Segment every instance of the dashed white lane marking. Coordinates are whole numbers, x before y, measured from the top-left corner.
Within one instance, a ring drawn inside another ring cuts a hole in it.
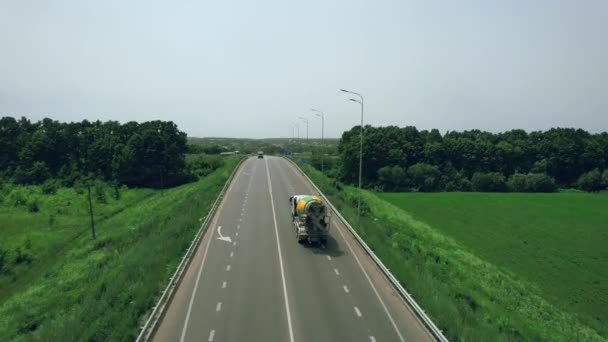
[[[328,255],[326,256],[329,261],[331,261],[331,256]]]
[[[226,267],[226,271],[230,271],[231,267],[231,265],[227,265]]]
[[[230,255],[231,259],[234,255],[234,252],[231,252]]]
[[[237,244],[237,243],[235,240],[233,243],[233,246],[236,246]]]
[[[215,330],[211,330],[209,336],[208,341],[211,342],[214,340]]]
[[[242,222],[244,220],[241,218],[239,218],[239,222]]]
[[[349,293],[349,290],[347,286],[345,285],[344,284],[343,288],[346,293]]]
[[[225,280],[222,284],[222,288],[226,288],[227,284],[227,283]]]
[[[241,226],[239,225],[237,225],[237,229],[240,229]]]
[[[354,309],[358,317],[362,317],[362,315],[358,307],[356,306],[354,306]]]
[[[369,336],[370,338],[370,342],[376,342],[376,340],[374,336]]]
[[[222,306],[222,302],[218,302],[216,306],[216,312],[219,312],[220,311]]]
[[[339,275],[340,274],[338,269],[336,268],[334,268],[334,271],[336,275]]]
[[[206,247],[204,251],[203,256],[198,272],[197,276],[189,303],[185,319],[180,338],[180,342],[184,341],[193,305],[197,291],[202,272],[204,267],[207,254],[211,243],[215,239],[209,238]],[[231,189],[234,183],[230,185],[229,191]],[[216,233],[212,230],[212,236]],[[221,209],[222,204],[220,204]],[[211,222],[215,223],[216,221]]]
[[[237,233],[236,231],[235,236],[238,236],[238,232]]]

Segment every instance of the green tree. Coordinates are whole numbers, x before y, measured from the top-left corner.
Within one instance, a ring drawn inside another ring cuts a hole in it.
[[[504,174],[503,176],[501,173],[495,172],[487,172],[489,173],[476,172],[473,176],[471,180],[472,186],[475,191],[486,192],[503,192],[507,190]]]
[[[437,167],[429,164],[423,163],[417,163],[408,168],[407,173],[409,184],[415,190],[427,192],[438,191],[440,188],[441,173]]]
[[[577,182],[578,188],[585,191],[593,192],[597,192],[603,189],[601,174],[598,169],[594,169],[594,170],[587,172],[583,174],[579,177]]]
[[[404,185],[405,179],[405,172],[402,167],[396,166],[386,166],[379,169],[378,172],[379,183],[385,191],[393,191],[398,190]]]

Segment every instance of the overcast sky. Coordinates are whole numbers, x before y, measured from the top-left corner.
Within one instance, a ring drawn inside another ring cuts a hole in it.
[[[422,129],[460,130],[477,128],[496,132],[514,128],[541,130],[556,126],[579,127],[595,132],[608,130],[608,0],[406,1],[313,0],[129,1],[0,0],[0,116],[25,116],[35,121],[46,116],[63,121],[97,120],[142,121],[158,119],[175,121],[190,136],[271,137],[290,136],[289,121],[298,121],[298,115],[311,118],[310,136],[320,136],[320,119],[313,116],[310,107],[326,111],[326,135],[336,137],[359,122],[359,107],[338,90],[343,87],[365,95],[365,122],[374,125],[415,125]]]

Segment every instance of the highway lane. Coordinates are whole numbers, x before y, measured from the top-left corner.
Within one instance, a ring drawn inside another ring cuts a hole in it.
[[[322,247],[304,246],[297,243],[291,221],[288,199],[291,195],[312,193],[311,185],[285,160],[275,157],[267,157],[263,159],[249,158],[239,169],[220,206],[165,314],[154,337],[156,341],[390,341],[431,340],[430,335],[345,229],[334,218],[328,243]]]

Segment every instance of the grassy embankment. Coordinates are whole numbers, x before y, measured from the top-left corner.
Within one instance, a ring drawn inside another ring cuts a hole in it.
[[[451,340],[479,341],[546,340],[559,341],[604,340],[608,337],[606,312],[608,259],[606,250],[608,213],[608,196],[587,194],[441,194],[378,194],[365,191],[363,195],[364,216],[358,232]],[[351,223],[356,223],[356,189],[336,183],[309,166],[301,167],[325,193]]]
[[[43,195],[37,186],[12,188],[10,193],[5,193],[0,204],[0,248],[6,251],[3,268],[0,274],[0,334],[2,341],[38,339],[60,341],[83,340],[97,341],[134,339],[145,315],[157,299],[200,225],[200,219],[205,216],[238,160],[230,157],[222,167],[200,181],[166,190],[136,189],[123,191],[118,200],[108,194],[106,203],[95,201],[95,215],[97,223],[97,239],[92,239],[88,222],[88,208],[84,196],[73,189],[60,189],[55,195]],[[28,211],[27,206],[15,206],[14,200],[16,190],[26,197],[26,203],[36,196],[40,210],[34,213]]]

